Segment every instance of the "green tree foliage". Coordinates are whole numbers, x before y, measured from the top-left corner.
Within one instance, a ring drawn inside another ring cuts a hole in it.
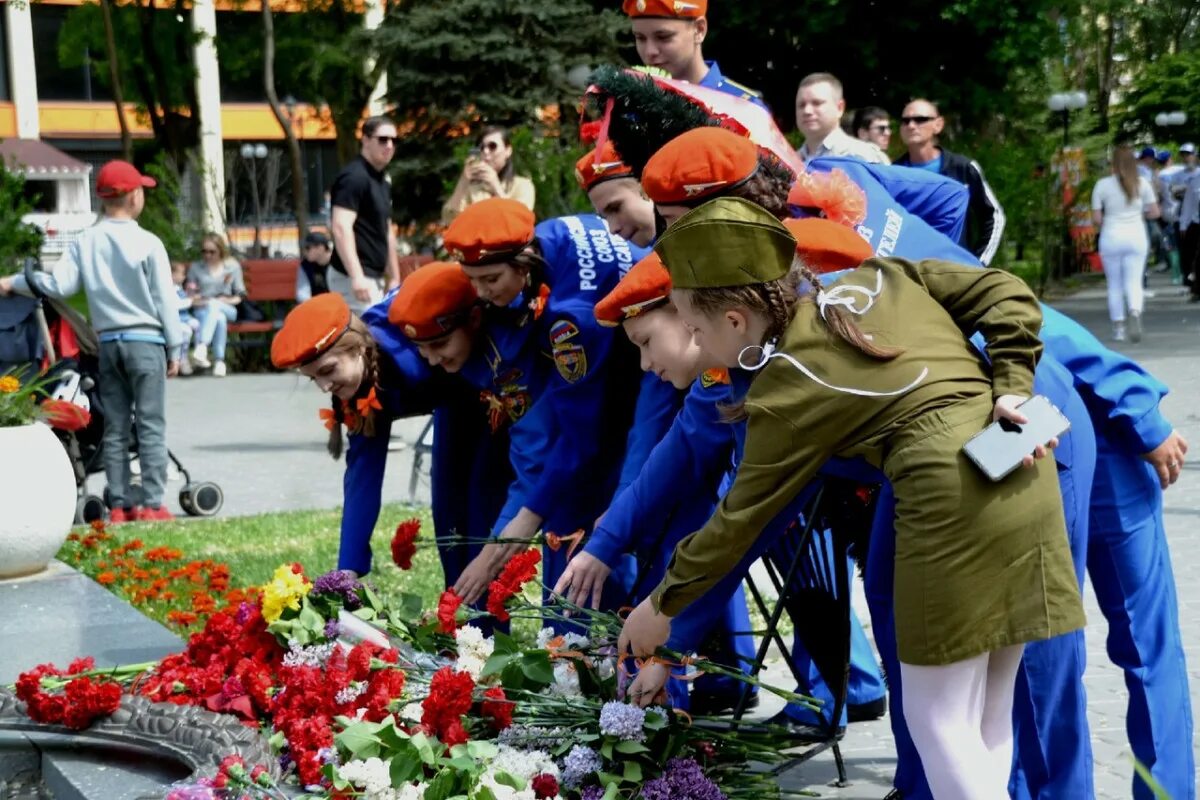
[[[457,176],[462,164],[450,143],[485,124],[533,125],[539,135],[530,140],[531,155],[519,162],[543,192],[559,186],[556,198],[539,198],[539,204],[557,199],[561,208],[573,207],[561,188],[573,171],[573,155],[580,154],[575,122],[582,87],[569,84],[568,75],[574,68],[617,59],[615,38],[626,23],[614,10],[594,11],[585,0],[562,0],[550,4],[541,0],[418,0],[390,13],[374,38],[377,51],[393,54],[388,76],[389,96],[402,135],[392,167],[397,218],[423,220],[437,217],[445,195],[443,187]],[[537,126],[538,110],[557,104],[563,111],[560,125]]]
[[[145,190],[145,207],[138,221],[142,227],[158,236],[163,242],[169,255],[172,260],[190,261],[199,258],[199,241],[203,231],[185,215],[181,213],[181,185],[179,173],[170,159],[164,154],[160,154],[144,167],[145,172],[158,182],[155,188]]]
[[[1177,141],[1192,140],[1200,136],[1200,50],[1191,49],[1161,58],[1141,70],[1130,90],[1121,121],[1122,130],[1130,136],[1144,136],[1152,140],[1171,138]],[[1160,112],[1181,111],[1189,113],[1185,126],[1164,129],[1155,126],[1155,118]]]
[[[24,194],[25,180],[23,176],[8,169],[0,159],[0,275],[12,274],[22,268],[21,259],[38,255],[43,236],[37,227],[23,221],[24,216],[32,211],[32,205]]]
[[[165,149],[180,167],[186,163],[187,151],[198,144],[199,114],[195,86],[195,69],[192,57],[195,38],[190,26],[190,8],[181,0],[175,0],[173,10],[156,10],[153,3],[114,2],[112,10],[114,34],[119,61],[118,73],[128,101],[137,104],[139,115],[148,120],[154,133],[153,147]],[[83,67],[85,58],[94,66],[94,79],[111,90],[109,67],[104,55],[106,51],[103,19],[99,5],[86,3],[75,7],[68,14],[58,39],[58,59],[63,67]]]

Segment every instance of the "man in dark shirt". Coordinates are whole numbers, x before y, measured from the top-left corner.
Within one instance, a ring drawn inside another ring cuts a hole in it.
[[[324,232],[312,231],[305,236],[303,243],[302,256],[297,275],[296,302],[301,303],[316,295],[328,292],[327,271],[333,255],[332,241]]]
[[[399,268],[395,237],[391,222],[391,186],[383,172],[394,156],[397,131],[393,122],[388,117],[369,117],[363,124],[360,155],[338,173],[331,189],[331,227],[335,249],[327,273],[328,289],[344,296],[353,311],[360,314],[371,305],[381,300],[385,291],[399,284]]]
[[[899,165],[923,169],[952,178],[967,186],[969,190],[968,218],[960,244],[978,257],[984,266],[988,266],[996,255],[1006,222],[1003,209],[985,178],[978,163],[968,157],[945,150],[937,144],[937,138],[944,126],[944,120],[935,104],[925,99],[917,99],[910,102],[902,111],[900,133],[908,152],[893,163]]]

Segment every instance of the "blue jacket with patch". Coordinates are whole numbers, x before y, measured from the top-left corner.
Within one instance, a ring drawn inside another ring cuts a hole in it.
[[[751,102],[761,107],[767,108],[760,93],[729,79],[723,75],[716,61],[705,61],[708,69],[704,77],[700,80],[699,85],[729,94]]]

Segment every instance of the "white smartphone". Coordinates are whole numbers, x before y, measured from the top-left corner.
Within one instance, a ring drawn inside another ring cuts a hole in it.
[[[1050,440],[1065,434],[1070,428],[1070,422],[1053,403],[1043,396],[1035,395],[1017,407],[1028,420],[1027,424],[1017,424],[1006,419],[998,420],[970,439],[963,447],[964,453],[993,481],[999,481],[1021,466],[1023,459],[1034,452],[1037,446],[1047,444]]]

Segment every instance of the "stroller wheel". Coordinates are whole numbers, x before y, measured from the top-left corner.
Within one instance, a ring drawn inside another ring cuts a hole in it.
[[[220,509],[223,504],[223,492],[217,484],[210,482],[202,482],[186,485],[180,492],[179,499],[181,507],[190,516],[206,517],[215,515]]]
[[[79,498],[76,510],[75,524],[87,524],[99,520],[105,520],[108,515],[108,508],[103,499],[94,495],[86,495]]]

